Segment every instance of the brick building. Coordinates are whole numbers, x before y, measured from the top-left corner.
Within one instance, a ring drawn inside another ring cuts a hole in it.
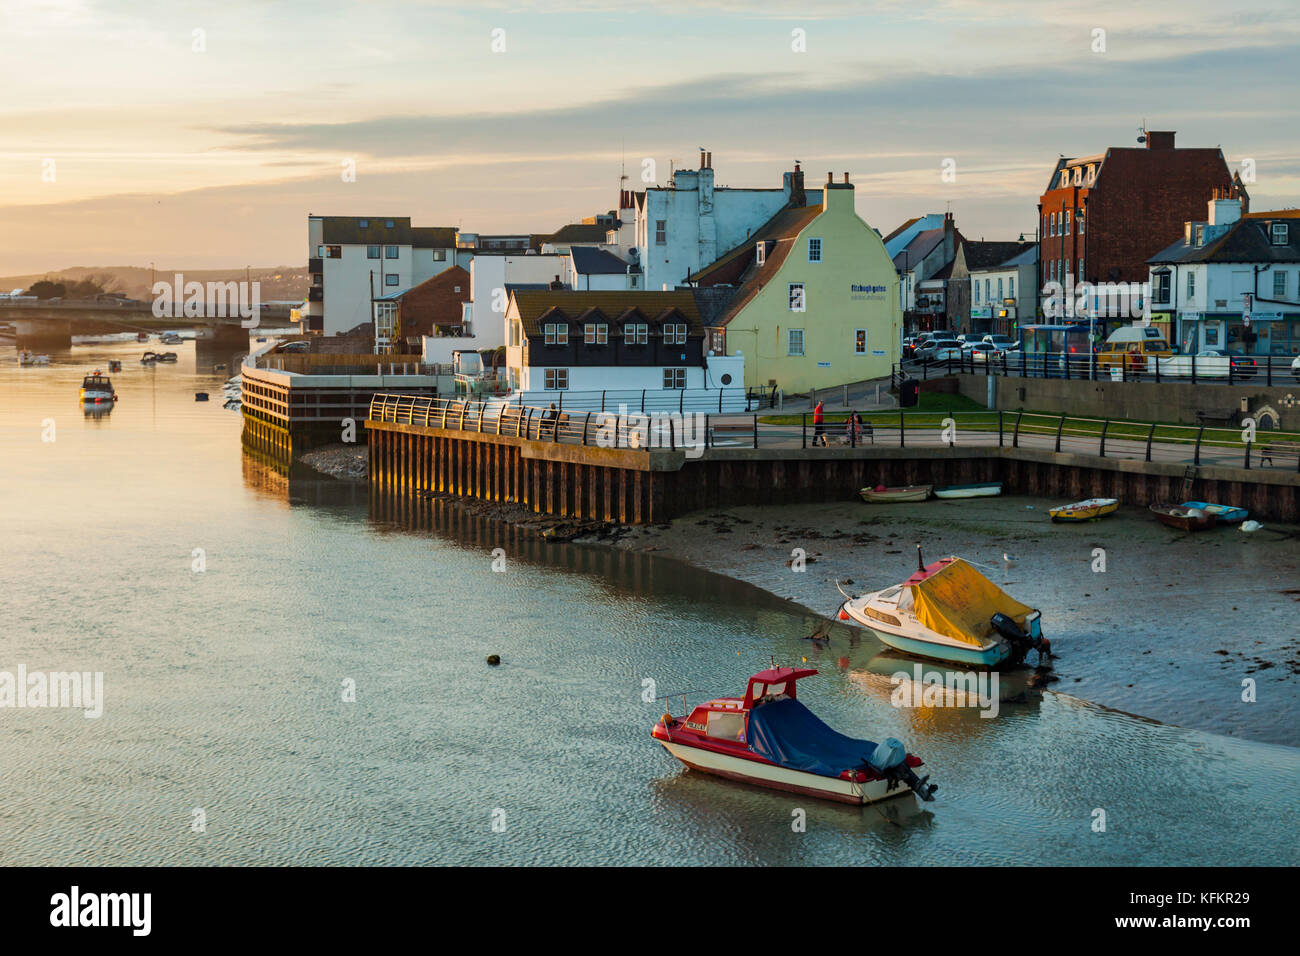
[[[1146,131],[1141,148],[1110,147],[1103,153],[1077,158],[1060,157],[1039,201],[1041,284],[1144,282],[1148,277],[1147,259],[1181,236],[1184,223],[1201,215],[1212,195],[1228,193],[1249,202],[1239,177],[1230,173],[1220,148],[1176,148],[1174,131]]]

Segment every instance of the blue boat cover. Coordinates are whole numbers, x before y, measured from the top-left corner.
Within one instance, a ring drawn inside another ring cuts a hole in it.
[[[877,745],[871,741],[851,738],[836,732],[794,698],[766,702],[752,709],[749,716],[748,737],[750,750],[782,767],[836,778],[845,770],[861,767],[875,751]]]

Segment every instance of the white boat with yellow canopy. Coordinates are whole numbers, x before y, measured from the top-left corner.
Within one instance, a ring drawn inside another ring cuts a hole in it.
[[[909,654],[948,662],[992,668],[1022,662],[1029,650],[1037,650],[1041,659],[1050,653],[1050,643],[1042,637],[1040,612],[1013,599],[966,561],[954,555],[926,566],[921,560],[918,546],[918,571],[899,585],[853,598],[847,596],[839,611],[839,619],[856,623],[874,632],[884,644]]]

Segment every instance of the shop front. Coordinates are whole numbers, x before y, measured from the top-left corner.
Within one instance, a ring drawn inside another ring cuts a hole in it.
[[[1233,354],[1260,356],[1300,356],[1300,312],[1287,313],[1253,311],[1248,321],[1241,311],[1233,312],[1209,313],[1189,312],[1180,314],[1178,341],[1185,355],[1210,350],[1221,350]]]

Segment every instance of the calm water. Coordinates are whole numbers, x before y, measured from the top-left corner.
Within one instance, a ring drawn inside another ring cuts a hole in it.
[[[823,652],[804,639],[816,620],[761,591],[654,556],[539,543],[498,526],[426,506],[371,501],[365,487],[283,473],[241,451],[238,414],[221,408],[219,386],[229,373],[196,371],[193,343],[178,347],[179,365],[142,368],[137,345],[75,347],[48,369],[18,369],[8,349],[0,366],[0,497],[5,624],[0,636],[0,669],[103,671],[105,716],[93,721],[74,710],[0,710],[0,864],[552,863],[865,864],[984,863],[1297,864],[1299,752],[1161,725],[1050,693],[1032,704],[1008,704],[990,721],[967,709],[894,709],[887,674],[898,668],[873,641],[837,630]],[[851,809],[685,773],[648,735],[660,707],[640,701],[642,679],[701,697],[743,691],[745,678],[772,658],[788,663],[806,656],[823,674],[804,682],[803,699],[834,727],[859,736],[903,738],[941,785],[936,801],[919,810],[911,797],[876,808]],[[107,417],[84,417],[75,397],[81,375],[111,354],[126,361],[114,378],[121,400]],[[791,832],[791,811],[807,810],[807,833]],[[493,573],[491,551],[506,550],[506,572]],[[1106,811],[1106,833],[1093,832],[1094,809]],[[195,807],[206,814],[206,832],[192,832]],[[492,831],[493,810],[504,810],[505,832]],[[342,701],[344,681],[355,681],[356,702]],[[214,401],[195,403],[195,390],[211,390]],[[207,570],[191,570],[199,547]]]

